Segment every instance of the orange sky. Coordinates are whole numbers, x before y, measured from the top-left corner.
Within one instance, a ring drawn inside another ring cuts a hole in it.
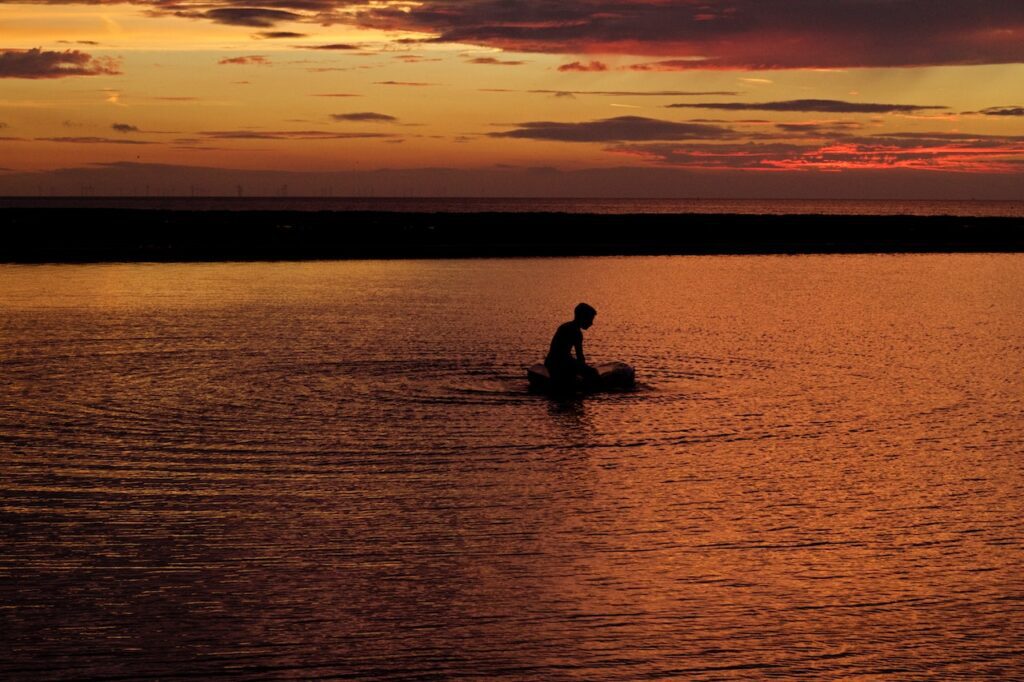
[[[504,2],[481,0],[364,3],[345,0],[277,0],[266,5],[218,0],[187,2],[157,0],[132,3],[1,3],[0,13],[0,193],[23,191],[28,178],[50,183],[56,171],[128,165],[176,167],[183,183],[193,167],[234,169],[241,187],[248,171],[330,172],[438,168],[466,170],[542,166],[568,171],[645,167],[733,176],[859,172],[901,178],[900,172],[956,174],[972,192],[994,177],[1011,188],[1024,175],[1024,3],[978,0],[935,3],[924,0],[728,1],[605,0]]]

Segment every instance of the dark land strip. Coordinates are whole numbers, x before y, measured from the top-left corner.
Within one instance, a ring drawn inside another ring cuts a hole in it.
[[[510,257],[529,256],[872,253],[1024,252],[1024,218],[965,217],[679,214],[616,215],[560,213],[444,213],[284,211],[188,211],[82,208],[0,208],[0,262],[12,263],[145,261],[149,262],[411,258]]]

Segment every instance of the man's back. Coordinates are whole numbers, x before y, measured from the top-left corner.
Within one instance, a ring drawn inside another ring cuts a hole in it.
[[[574,321],[570,321],[559,326],[552,339],[547,359],[554,362],[571,360],[571,352],[574,347],[579,348],[582,346],[582,333],[579,325]]]

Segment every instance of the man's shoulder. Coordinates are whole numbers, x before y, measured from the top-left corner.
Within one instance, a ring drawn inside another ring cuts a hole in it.
[[[570,321],[563,324],[558,328],[557,335],[572,340],[582,339],[582,332],[578,325],[574,321]]]

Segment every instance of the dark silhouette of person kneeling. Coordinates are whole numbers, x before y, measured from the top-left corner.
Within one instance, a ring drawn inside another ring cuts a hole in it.
[[[598,374],[596,369],[587,365],[583,349],[583,330],[591,327],[597,312],[593,307],[585,303],[579,303],[574,310],[574,319],[559,326],[552,339],[549,352],[544,363],[550,375],[552,389],[559,393],[571,393],[575,388],[578,374],[583,377],[584,382],[597,382]],[[575,359],[570,353],[575,348]]]

